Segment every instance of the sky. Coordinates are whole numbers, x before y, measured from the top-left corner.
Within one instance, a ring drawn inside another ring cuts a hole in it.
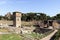
[[[32,12],[37,12],[44,13],[50,16],[54,16],[59,13],[60,13],[60,0],[0,0],[0,15],[4,15],[8,12],[12,12],[11,13],[15,11],[18,11],[23,13]]]

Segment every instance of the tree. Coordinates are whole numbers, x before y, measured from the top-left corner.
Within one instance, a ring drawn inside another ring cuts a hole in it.
[[[47,20],[47,18],[46,14],[42,13],[40,13],[40,19],[43,20]]]
[[[58,17],[54,16],[50,18],[53,20],[57,20],[57,18]]]
[[[60,20],[60,14],[56,14],[58,15],[51,17],[52,20]]]
[[[57,20],[60,20],[60,14],[57,14],[56,16]]]
[[[31,21],[35,19],[36,17],[36,13],[30,12],[31,13],[27,13],[27,20],[30,20]]]
[[[21,20],[26,21],[27,19],[27,15],[26,14],[22,14]]]
[[[51,20],[51,17],[49,16],[47,16],[47,20]]]
[[[22,14],[22,20],[28,21],[37,20],[47,20],[47,18],[46,14],[42,13],[37,13],[29,12],[31,13]]]
[[[0,21],[3,17],[4,16],[0,16]]]
[[[5,16],[5,19],[8,20],[12,20],[12,15],[9,11]]]
[[[6,18],[4,16],[0,16],[0,20],[4,20]]]

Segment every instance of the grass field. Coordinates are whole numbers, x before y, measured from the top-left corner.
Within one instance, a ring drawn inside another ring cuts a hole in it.
[[[0,40],[22,40],[22,37],[18,34],[2,34],[4,35],[0,35]]]
[[[0,40],[24,40],[31,39],[30,37],[32,36],[32,39],[38,38],[36,37],[40,36],[35,34],[30,34],[30,36],[27,34],[22,36],[18,34],[0,34]]]
[[[34,40],[32,39],[36,40],[40,40],[40,39],[45,37],[54,31],[50,31],[52,32],[48,32],[47,34],[41,34],[33,32],[30,34],[13,34],[15,33],[9,34],[0,34],[0,40]]]
[[[32,39],[36,40],[34,39],[41,40],[39,39],[43,38],[51,33],[50,31],[49,34],[45,35],[46,34],[41,34],[33,32],[34,33],[28,34],[13,34],[15,33],[11,34],[0,34],[0,40],[34,40]]]

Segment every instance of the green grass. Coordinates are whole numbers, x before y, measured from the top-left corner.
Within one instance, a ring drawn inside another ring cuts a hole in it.
[[[54,36],[54,40],[59,40],[60,36],[60,28],[58,31]]]
[[[28,34],[27,34],[22,35],[26,38],[36,39],[39,40],[47,36],[48,34],[47,35],[43,34],[41,34],[33,32],[34,33]],[[50,33],[49,32],[49,34],[50,34]]]
[[[0,40],[22,40],[22,37],[18,34],[2,34],[4,35],[0,35]]]
[[[45,35],[44,34],[34,33],[33,33],[31,34],[30,35],[34,38],[41,38]]]
[[[29,39],[31,38],[34,39],[39,39],[44,35],[33,33],[31,34],[25,34],[21,36],[20,34],[0,34],[0,40],[22,40],[30,38]]]

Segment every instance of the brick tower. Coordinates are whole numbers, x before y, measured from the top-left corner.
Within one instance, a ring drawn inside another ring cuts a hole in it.
[[[13,26],[16,27],[21,27],[21,12],[13,12]]]

